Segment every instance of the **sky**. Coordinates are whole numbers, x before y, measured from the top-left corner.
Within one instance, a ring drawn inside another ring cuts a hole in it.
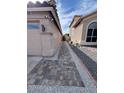
[[[62,29],[63,34],[68,33],[69,33],[69,26],[75,14],[76,15],[84,15],[91,12],[95,11],[97,8],[97,0],[56,0],[57,4],[57,10],[60,21],[60,22]],[[43,2],[44,1],[48,1],[46,0],[28,0],[26,1],[31,1],[36,2],[34,1],[39,1]]]

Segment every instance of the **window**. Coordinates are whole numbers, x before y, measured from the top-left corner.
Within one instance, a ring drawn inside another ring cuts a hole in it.
[[[87,36],[92,36],[92,29],[88,29],[88,33]]]
[[[98,23],[94,22],[89,25],[87,35],[86,42],[96,42],[97,40],[97,24]]]
[[[27,25],[27,29],[33,30],[34,29],[40,29],[40,27],[39,22],[34,22],[36,21],[32,22],[34,21],[30,22],[28,22]]]

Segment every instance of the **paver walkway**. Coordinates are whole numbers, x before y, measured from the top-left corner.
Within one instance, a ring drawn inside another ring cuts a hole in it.
[[[81,87],[71,86],[49,86],[35,85],[28,85],[28,93],[88,93],[88,92],[85,88]]]
[[[96,93],[96,86],[95,88],[94,84],[91,84],[92,82],[88,76],[87,72],[84,73],[85,70],[84,69],[82,74],[84,78],[82,80],[82,76],[80,76],[79,69],[77,69],[77,65],[75,63],[73,58],[72,57],[72,52],[70,55],[69,47],[68,49],[65,43],[63,43],[61,49],[60,48],[59,59],[57,60],[45,60],[43,59],[38,62],[35,66],[28,74],[27,83],[28,83],[27,90],[28,88],[27,93]],[[88,85],[89,88],[87,88]],[[86,86],[85,85],[86,83]]]
[[[71,58],[71,54],[70,56],[68,49],[63,45],[62,45],[59,56],[59,60],[43,60],[36,65],[33,69],[28,75],[28,85],[54,85],[71,86],[77,86],[82,87],[84,86],[83,81],[82,81],[75,65]]]
[[[71,45],[70,45],[73,50],[82,61],[88,69],[91,74],[96,81],[97,81],[97,65],[95,61],[88,56],[82,51],[75,46]]]
[[[59,57],[59,59],[57,60],[41,60],[32,70],[28,75],[28,93],[32,93],[34,92],[30,92],[35,90],[37,91],[39,90],[35,88],[37,88],[46,86],[46,90],[48,90],[52,87],[53,88],[56,86],[60,86],[60,90],[57,91],[59,91],[63,89],[65,89],[62,91],[65,91],[66,89],[66,93],[74,93],[74,92],[69,92],[69,90],[70,88],[70,91],[75,90],[75,93],[77,92],[76,91],[78,92],[76,93],[86,93],[84,92],[80,92],[81,90],[84,86],[84,84],[74,63],[68,49],[67,48],[63,43],[62,46],[60,50]],[[63,93],[61,92],[54,92],[57,93]],[[55,87],[56,91],[58,90]],[[42,93],[46,93],[44,92],[42,91]],[[51,93],[53,92],[49,92],[47,93]],[[72,88],[75,87],[75,89]],[[67,89],[68,87],[69,89]],[[83,89],[82,91],[84,91]],[[32,87],[34,88],[31,88]],[[76,88],[77,87],[79,88]],[[67,91],[68,90],[68,92]]]

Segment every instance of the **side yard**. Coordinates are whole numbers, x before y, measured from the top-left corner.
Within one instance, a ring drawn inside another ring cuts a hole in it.
[[[80,65],[80,61],[78,60],[79,58],[77,57],[73,57],[73,52],[70,50],[71,48],[68,44],[63,42],[58,56],[58,60],[49,59],[45,59],[40,57],[28,57],[28,64],[27,64],[28,69],[27,82],[28,89],[27,93],[96,93],[96,86],[92,81],[90,77],[89,77],[87,72],[84,67]],[[74,58],[75,58],[77,59],[75,60]],[[75,53],[74,54],[75,56]]]
[[[97,82],[97,63],[90,57],[85,53],[76,47],[77,46],[70,45],[73,50],[76,54],[82,61],[85,66],[86,66],[90,73]],[[86,51],[85,50],[85,52],[86,52]]]

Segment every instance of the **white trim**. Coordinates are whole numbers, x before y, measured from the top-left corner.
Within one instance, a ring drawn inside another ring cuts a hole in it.
[[[85,40],[86,41],[88,30],[89,25],[94,22],[97,22],[97,20],[93,20],[89,22],[86,28]]]
[[[81,42],[81,45],[97,45],[97,42]]]
[[[35,7],[31,8],[27,8],[27,11],[52,11],[54,9],[51,7],[40,7],[36,8],[38,7],[34,8]]]

